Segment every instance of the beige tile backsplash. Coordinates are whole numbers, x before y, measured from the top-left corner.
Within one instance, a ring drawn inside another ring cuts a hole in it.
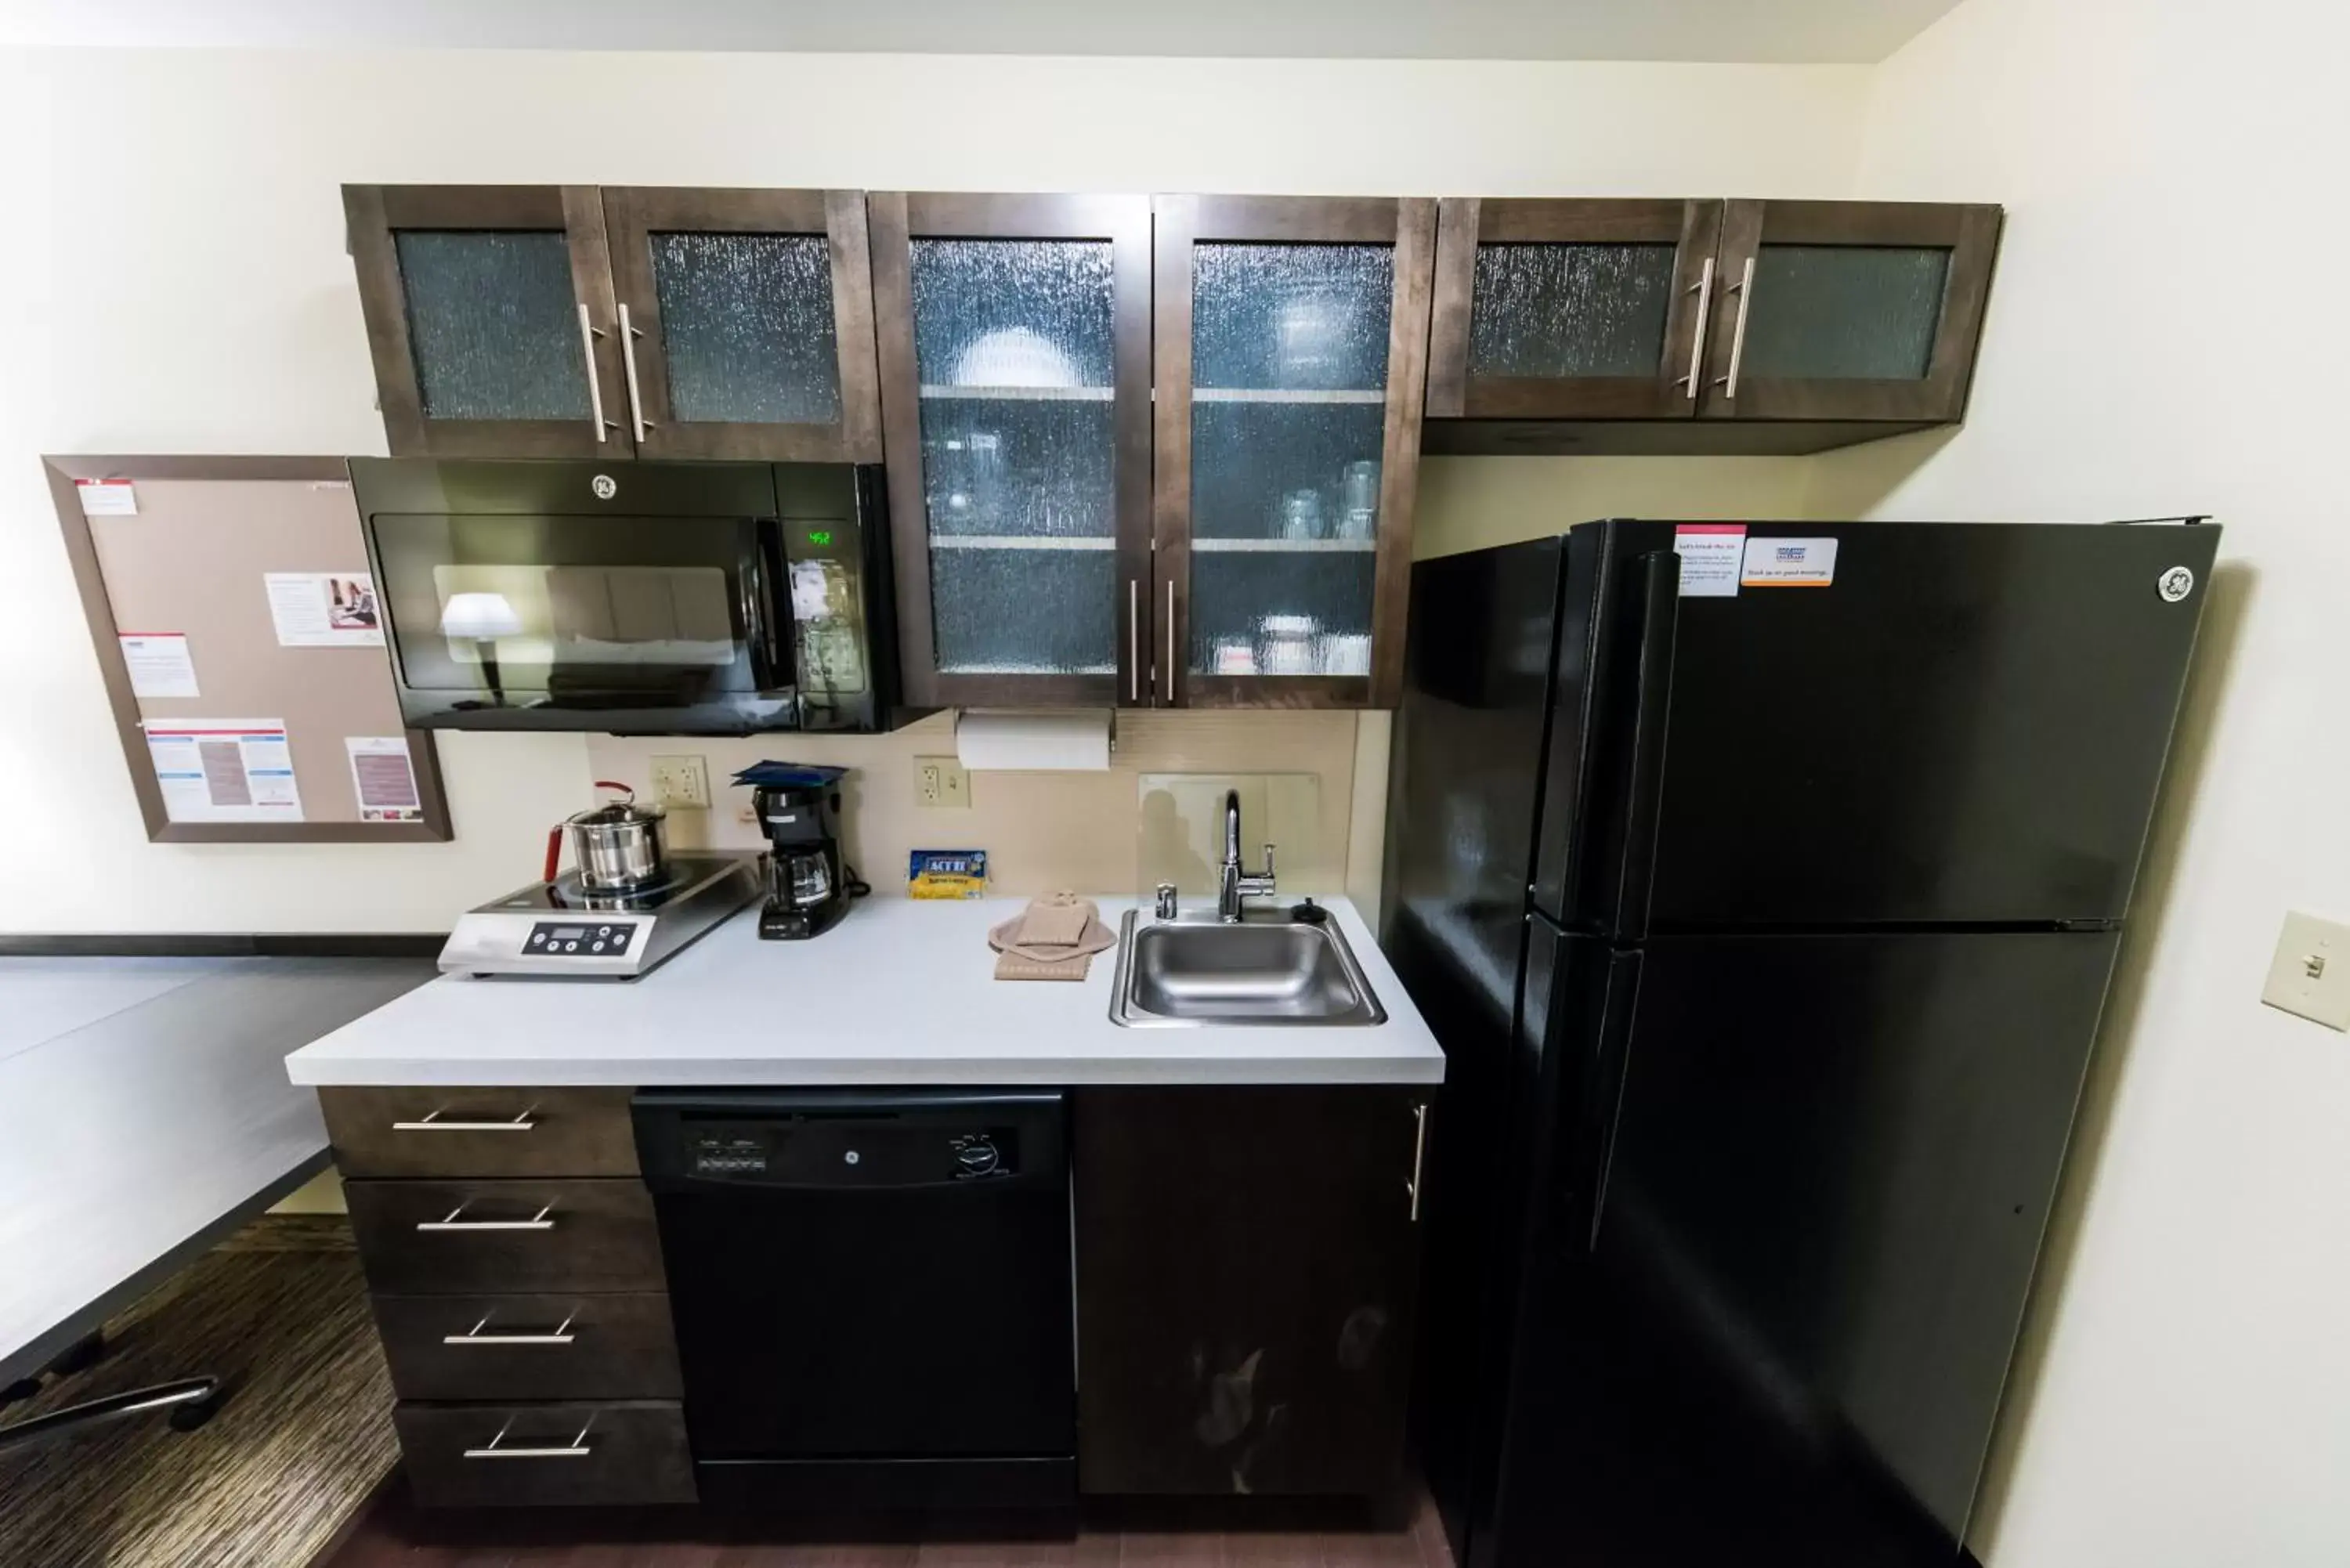
[[[590,737],[580,805],[589,804],[589,780],[614,779],[650,794],[651,756],[703,756],[714,797],[711,811],[672,811],[671,847],[759,848],[764,841],[747,818],[750,793],[724,782],[736,771],[764,758],[847,766],[843,814],[848,859],[881,895],[903,895],[909,849],[986,849],[995,891],[1017,895],[1067,888],[1101,894],[1139,893],[1161,879],[1175,879],[1188,896],[1213,889],[1194,861],[1209,845],[1221,856],[1220,801],[1226,786],[1243,790],[1244,855],[1253,867],[1266,840],[1276,842],[1282,892],[1331,894],[1346,889],[1359,718],[1346,711],[1222,712],[1120,711],[1110,769],[1098,773],[973,773],[968,810],[935,810],[916,805],[915,757],[954,754],[953,714],[937,714],[880,736]]]

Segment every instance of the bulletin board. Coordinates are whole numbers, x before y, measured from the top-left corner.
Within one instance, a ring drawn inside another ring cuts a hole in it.
[[[43,461],[149,838],[160,842],[442,842],[452,834],[432,734],[403,726],[359,520],[344,462],[335,458],[49,456]]]

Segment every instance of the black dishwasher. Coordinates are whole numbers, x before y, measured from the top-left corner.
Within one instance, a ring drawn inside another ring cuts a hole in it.
[[[702,1501],[785,1506],[1058,1505],[1075,1501],[1075,1388],[1072,1245],[1065,1096],[1055,1091],[644,1090],[633,1099],[635,1129],[644,1177],[655,1199],[684,1385],[684,1413]]]

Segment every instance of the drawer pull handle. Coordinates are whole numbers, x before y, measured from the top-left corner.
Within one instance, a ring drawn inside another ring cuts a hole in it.
[[[575,1343],[577,1335],[569,1331],[575,1317],[568,1316],[553,1330],[536,1333],[521,1331],[486,1332],[490,1319],[484,1317],[470,1332],[444,1335],[442,1343],[448,1345],[567,1345]]]
[[[458,1132],[528,1132],[536,1127],[535,1106],[520,1113],[511,1120],[442,1120],[442,1111],[436,1109],[419,1121],[397,1121],[390,1125],[394,1132],[423,1132],[437,1131]]]
[[[555,1221],[549,1218],[553,1205],[545,1206],[528,1220],[465,1220],[459,1218],[464,1210],[462,1204],[441,1220],[420,1221],[415,1227],[418,1231],[428,1233],[548,1231],[554,1229]]]
[[[568,1445],[548,1444],[531,1446],[504,1446],[507,1428],[504,1427],[485,1446],[463,1449],[463,1458],[470,1459],[561,1459],[590,1457],[592,1451],[586,1441],[590,1427],[583,1426]]]

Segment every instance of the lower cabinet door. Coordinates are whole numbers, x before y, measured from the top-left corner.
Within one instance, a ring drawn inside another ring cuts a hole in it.
[[[697,1499],[681,1407],[674,1402],[637,1401],[526,1405],[430,1405],[401,1403],[393,1412],[405,1467],[418,1501],[428,1506],[691,1503]]]
[[[681,1386],[668,1297],[664,1293],[643,1292],[608,1294],[515,1294],[454,1296],[376,1296],[372,1303],[396,1393],[401,1399],[425,1401],[679,1398]]]
[[[1410,1367],[1419,1241],[1412,1189],[1426,1093],[1389,1086],[1087,1089],[1076,1096],[1074,1142],[1079,1337],[1079,1487],[1089,1493],[1375,1494],[1392,1485],[1399,1467]]]

